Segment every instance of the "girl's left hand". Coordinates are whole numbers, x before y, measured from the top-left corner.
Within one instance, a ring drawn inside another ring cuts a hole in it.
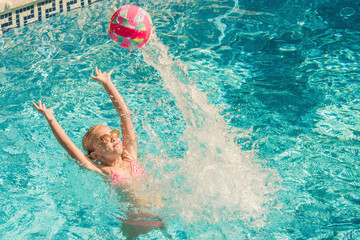
[[[111,82],[111,75],[113,72],[113,71],[112,69],[109,73],[103,72],[96,67],[95,66],[95,70],[96,76],[91,75],[91,78],[100,83],[105,84],[109,82]]]

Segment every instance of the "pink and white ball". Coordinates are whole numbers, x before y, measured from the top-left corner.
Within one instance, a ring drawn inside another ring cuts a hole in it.
[[[113,41],[120,44],[120,47],[128,49],[142,48],[149,40],[152,32],[152,21],[150,16],[145,10],[140,7],[133,5],[126,5],[121,7],[115,12],[111,18],[109,25],[108,33]]]

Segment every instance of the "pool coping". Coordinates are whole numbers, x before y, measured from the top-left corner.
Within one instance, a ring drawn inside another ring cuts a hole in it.
[[[20,28],[28,24],[47,19],[52,17],[60,13],[87,6],[102,0],[0,0],[0,36],[4,33],[12,29]]]

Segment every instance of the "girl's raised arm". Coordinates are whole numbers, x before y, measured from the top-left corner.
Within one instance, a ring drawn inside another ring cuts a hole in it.
[[[111,78],[112,70],[107,73],[95,68],[96,76],[90,75],[94,80],[102,84],[109,96],[121,120],[121,127],[123,138],[123,145],[125,150],[129,153],[133,160],[137,161],[137,145],[136,134],[133,125],[132,120],[129,109],[123,98],[118,91],[112,82]]]
[[[51,108],[47,109],[45,105],[39,101],[38,106],[36,103],[32,102],[36,110],[40,113],[45,116],[46,120],[47,120],[52,131],[57,140],[60,144],[68,153],[71,157],[77,160],[90,170],[98,172],[102,174],[104,174],[104,172],[89,158],[72,142],[63,129],[57,121],[53,114],[53,109]]]

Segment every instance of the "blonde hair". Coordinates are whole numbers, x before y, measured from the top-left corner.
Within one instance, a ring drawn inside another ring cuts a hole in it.
[[[94,146],[92,139],[93,139],[93,134],[96,128],[100,127],[98,126],[104,126],[98,124],[93,126],[87,131],[83,137],[82,142],[82,146],[83,148],[87,153],[89,156],[91,152],[95,151]]]

